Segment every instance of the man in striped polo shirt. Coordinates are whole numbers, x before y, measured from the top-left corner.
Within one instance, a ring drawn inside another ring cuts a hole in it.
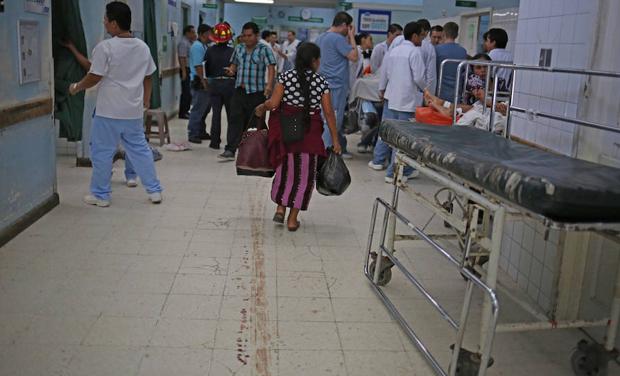
[[[237,45],[231,59],[231,65],[227,69],[227,74],[231,76],[236,75],[235,91],[232,98],[230,117],[228,121],[227,144],[224,152],[217,157],[224,161],[233,161],[244,130],[253,115],[255,107],[263,103],[271,94],[275,72],[276,59],[270,47],[258,42],[259,28],[254,22],[247,22],[242,29],[242,43]],[[267,82],[265,82],[265,71],[267,71]]]

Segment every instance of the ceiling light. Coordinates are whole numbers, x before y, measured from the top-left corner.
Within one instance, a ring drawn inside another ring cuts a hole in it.
[[[273,4],[274,2],[274,0],[234,0],[236,2],[243,3],[247,3],[264,4]]]

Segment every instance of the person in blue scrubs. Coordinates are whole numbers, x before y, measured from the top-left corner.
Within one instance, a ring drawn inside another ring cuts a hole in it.
[[[91,130],[91,159],[93,167],[90,189],[90,194],[84,197],[85,203],[106,208],[110,203],[112,164],[118,143],[122,142],[125,151],[147,192],[150,201],[157,204],[162,201],[162,188],[156,174],[152,153],[145,139],[143,128],[143,114],[149,105],[152,85],[151,76],[156,70],[149,48],[144,42],[134,37],[130,31],[131,25],[131,9],[124,3],[116,1],[106,4],[106,14],[104,18],[105,29],[113,37],[100,42],[93,51],[90,71],[80,82],[71,84],[69,90],[72,95],[98,85],[96,109]]]
[[[331,28],[326,32],[320,35],[315,42],[321,49],[321,59],[320,74],[327,79],[331,94],[333,107],[336,113],[336,122],[343,158],[351,158],[351,154],[347,153],[347,141],[343,131],[343,126],[344,114],[349,88],[349,61],[357,62],[358,58],[358,52],[355,37],[355,31],[352,18],[347,12],[338,12],[334,18]],[[326,148],[333,145],[330,132],[325,121],[323,138]]]

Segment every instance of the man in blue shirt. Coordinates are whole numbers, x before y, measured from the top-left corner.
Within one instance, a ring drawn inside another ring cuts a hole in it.
[[[231,64],[226,70],[226,74],[230,76],[236,75],[235,90],[232,97],[231,110],[227,132],[227,144],[223,153],[217,156],[221,161],[235,161],[235,154],[241,140],[242,135],[245,128],[254,115],[255,108],[271,96],[275,71],[276,59],[270,46],[258,42],[259,29],[257,23],[249,22],[242,27],[242,42],[236,46],[231,60]]]
[[[206,130],[206,125],[204,121],[210,109],[210,99],[207,90],[207,86],[202,65],[207,51],[207,43],[209,43],[209,35],[211,31],[211,27],[202,23],[198,28],[198,39],[193,43],[189,53],[189,59],[192,99],[192,106],[188,126],[188,141],[194,143],[201,144],[203,139],[211,139]]]
[[[336,112],[337,127],[341,145],[343,158],[352,158],[346,149],[347,141],[343,131],[343,125],[344,113],[349,87],[349,61],[357,62],[358,56],[352,17],[347,12],[338,12],[334,18],[331,28],[317,38],[316,43],[321,49],[321,58],[320,73],[327,79],[331,94],[333,107]],[[325,122],[323,137],[326,147],[332,146],[332,142],[328,127]]]
[[[458,35],[459,28],[457,24],[453,22],[448,22],[443,26],[444,36],[444,43],[436,46],[437,62],[437,69],[438,75],[441,71],[441,63],[447,59],[456,59],[463,60],[467,59],[467,50],[455,42]],[[458,63],[446,63],[442,77],[442,83],[438,90],[437,96],[447,101],[454,101],[456,83],[457,69]]]

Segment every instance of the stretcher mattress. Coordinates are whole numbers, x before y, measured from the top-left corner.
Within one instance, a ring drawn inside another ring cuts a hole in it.
[[[524,208],[558,222],[574,223],[579,222],[620,222],[620,170],[548,152],[512,141],[488,132],[465,126],[443,127],[400,121],[385,120],[381,126],[380,135],[384,141],[421,163],[437,167],[457,176],[473,185],[495,194]]]

